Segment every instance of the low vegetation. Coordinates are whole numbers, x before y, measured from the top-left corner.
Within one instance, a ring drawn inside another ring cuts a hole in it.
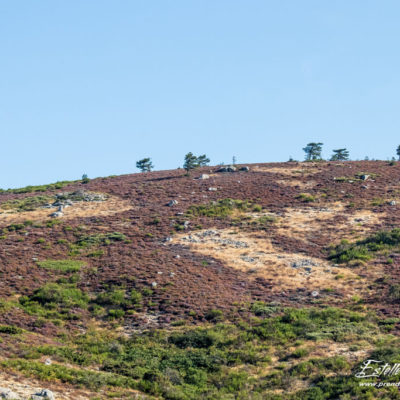
[[[345,240],[338,245],[331,249],[329,257],[332,260],[338,263],[346,263],[355,260],[367,261],[375,257],[383,251],[390,249],[398,249],[400,244],[400,228],[396,228],[390,231],[382,231],[361,240],[351,243]]]
[[[191,206],[186,213],[187,216],[203,216],[215,218],[226,218],[230,216],[235,212],[246,212],[253,211],[258,212],[262,210],[261,206],[247,200],[236,200],[228,198],[227,199],[223,199],[207,204]]]
[[[351,398],[370,399],[373,388],[360,388],[353,377],[347,375],[357,364],[340,355],[312,356],[312,344],[317,342],[340,343],[342,347],[363,343],[381,342],[379,359],[392,360],[399,356],[398,351],[392,350],[389,354],[384,346],[386,330],[382,331],[378,320],[373,314],[362,314],[334,308],[320,309],[285,309],[259,302],[251,306],[257,316],[250,321],[242,320],[235,324],[220,322],[198,328],[178,327],[170,331],[158,330],[126,337],[110,331],[93,327],[84,333],[66,338],[62,345],[41,345],[25,353],[26,357],[17,356],[1,363],[1,367],[10,370],[18,370],[26,375],[47,380],[69,383],[97,390],[108,387],[123,389],[138,389],[148,394],[165,399],[196,400],[200,398],[208,400],[233,398],[242,399],[330,399],[345,393]],[[117,306],[125,301],[125,293],[115,291],[111,294],[98,296],[97,303]],[[65,296],[51,290],[50,300],[47,292],[40,291],[35,294],[39,302],[58,301],[65,305]],[[309,389],[298,391],[287,388],[298,379],[309,382]],[[76,293],[70,293],[69,306],[84,300]],[[38,360],[43,356],[49,356],[57,362],[46,366]],[[275,358],[293,360],[289,364],[273,362]],[[382,389],[382,394],[389,393],[391,389]],[[287,394],[278,394],[283,389]]]
[[[62,273],[78,272],[85,264],[84,262],[75,260],[47,260],[38,262],[36,263],[39,267],[55,271],[64,272]]]
[[[46,195],[41,195],[37,196],[33,196],[27,197],[20,199],[9,200],[0,204],[0,208],[4,210],[11,210],[19,212],[28,211],[32,211],[43,206],[51,201],[53,197]]]
[[[25,187],[13,189],[8,189],[6,190],[0,189],[0,192],[14,193],[17,194],[24,193],[41,192],[52,191],[63,188],[64,187],[70,184],[80,182],[78,181],[60,181],[55,183],[42,185],[33,186],[31,185]]]

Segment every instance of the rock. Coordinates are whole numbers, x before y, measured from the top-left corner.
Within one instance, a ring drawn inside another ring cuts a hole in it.
[[[211,177],[207,174],[203,174],[197,179],[206,180],[204,179],[208,179]]]
[[[209,187],[208,190],[211,191],[217,191],[217,188],[215,187]]]
[[[317,291],[312,291],[311,294],[312,297],[318,297],[319,296],[319,292]]]
[[[391,206],[395,206],[396,205],[396,201],[393,200],[389,202],[390,207]]]
[[[55,400],[55,396],[54,396],[53,392],[47,389],[43,389],[42,391],[33,395],[31,395],[31,400]]]
[[[44,364],[49,366],[50,364],[51,366],[52,362],[50,358],[47,358],[44,362]]]
[[[13,392],[9,389],[0,387],[0,399],[13,400],[19,400],[21,399],[19,395]]]
[[[365,181],[366,180],[370,177],[370,175],[364,174],[365,175],[361,175],[360,178]]]
[[[255,258],[247,256],[241,256],[240,258],[244,261],[246,262],[253,263],[256,261]]]
[[[172,241],[172,237],[166,237],[164,240],[164,242],[171,242]]]
[[[60,211],[56,211],[58,212],[55,212],[51,214],[50,213],[50,217],[56,218],[59,217],[63,216],[63,213]]]
[[[237,170],[237,168],[235,166],[231,165],[227,166],[223,166],[219,168],[216,172],[220,173],[225,172],[236,172]]]
[[[166,205],[170,206],[170,207],[178,204],[178,201],[176,200],[172,200]]]
[[[248,166],[244,166],[240,168],[239,171],[248,172],[250,171],[250,168]]]
[[[188,221],[186,221],[183,223],[184,229],[188,229],[190,224],[190,222]]]
[[[36,257],[32,257],[32,261],[37,262],[38,260],[38,258]]]
[[[180,257],[180,255],[176,255],[175,258],[179,259]]]
[[[318,263],[317,263],[312,260],[306,259],[302,259],[297,261],[292,262],[291,266],[294,268],[299,268],[303,267],[307,272],[311,272],[312,268],[310,267],[318,266]]]
[[[157,287],[157,282],[152,282],[151,285],[154,289],[155,288]]]
[[[176,276],[175,275],[175,273],[174,272],[170,272],[169,276],[172,277]]]
[[[157,271],[157,274],[162,275],[164,273],[161,271]]]

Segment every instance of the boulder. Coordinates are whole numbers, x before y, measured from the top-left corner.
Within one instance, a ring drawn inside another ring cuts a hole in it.
[[[237,170],[238,169],[234,166],[232,165],[228,165],[230,166],[223,166],[219,168],[216,172],[222,173],[223,172],[236,172]]]
[[[365,181],[366,180],[370,177],[370,175],[364,174],[363,176],[362,174],[360,178]]]
[[[170,206],[170,207],[178,204],[178,201],[176,200],[172,200],[166,204],[169,206]]]
[[[203,174],[197,179],[206,180],[204,179],[208,179],[211,177],[207,174]]]
[[[248,166],[244,166],[240,168],[239,171],[248,172],[250,171],[250,168]]]
[[[396,201],[393,200],[389,202],[390,207],[391,206],[395,206],[396,205]]]
[[[217,191],[217,188],[215,187],[209,187],[208,190],[211,191]]]
[[[53,392],[48,389],[44,389],[39,392],[35,394],[31,395],[31,400],[55,400],[55,396],[54,396]]]
[[[63,212],[59,211],[58,211],[56,212],[55,212],[51,214],[50,213],[50,217],[55,218],[63,216]]]
[[[21,399],[19,395],[13,392],[9,389],[0,387],[0,399],[13,400],[19,400]]]

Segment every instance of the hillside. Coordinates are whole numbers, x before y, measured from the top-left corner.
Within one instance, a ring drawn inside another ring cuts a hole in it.
[[[93,179],[86,183],[79,181],[2,191],[0,197],[0,387],[11,390],[24,399],[44,388],[50,389],[57,399],[319,399],[400,399],[399,389],[392,387],[377,388],[359,385],[360,380],[354,376],[363,361],[371,358],[390,363],[400,362],[399,338],[400,264],[400,163],[377,161],[356,162],[295,162],[248,165],[250,171],[216,172],[219,167],[206,167],[195,170],[187,177],[182,169]]]

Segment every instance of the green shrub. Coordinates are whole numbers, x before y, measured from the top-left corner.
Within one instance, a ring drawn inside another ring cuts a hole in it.
[[[208,348],[213,345],[215,341],[215,337],[206,330],[193,330],[186,333],[180,334],[176,334],[169,337],[169,342],[175,345],[180,348],[186,348],[190,347],[197,348]]]
[[[304,202],[312,202],[316,201],[316,198],[310,194],[306,193],[301,193],[294,198],[299,199]]]
[[[206,313],[205,318],[209,321],[215,322],[220,321],[223,319],[223,313],[221,310],[213,309],[211,310],[210,310]]]
[[[18,334],[23,332],[24,331],[20,328],[13,325],[0,325],[0,333],[8,334],[13,335]]]
[[[116,289],[108,292],[103,292],[97,295],[95,302],[100,305],[114,305],[122,306],[126,305],[125,292],[124,290],[123,290]]]
[[[79,289],[71,285],[61,285],[54,283],[49,283],[36,290],[30,298],[31,301],[35,301],[43,305],[53,305],[54,307],[59,306],[67,308],[71,307],[75,307],[86,308],[89,299],[87,295]]]
[[[87,247],[99,245],[108,245],[114,242],[118,242],[123,241],[127,242],[127,238],[124,234],[117,232],[110,232],[112,233],[98,234],[88,235],[84,235],[80,236],[76,243],[80,247]]]
[[[354,260],[362,260],[366,261],[372,259],[375,255],[383,250],[400,247],[400,228],[396,228],[390,231],[381,231],[362,240],[352,243],[343,242],[339,245],[332,249],[329,258],[339,263],[345,263]]]
[[[216,202],[212,202],[208,204],[192,206],[187,210],[186,215],[190,217],[191,216],[203,216],[217,218],[226,218],[232,214],[235,210],[244,211],[251,211],[254,207],[258,208],[262,207],[252,203],[251,201],[245,200],[236,200],[228,198],[226,199],[221,199]]]
[[[42,268],[63,272],[63,273],[78,272],[85,264],[84,262],[75,260],[47,260],[43,261],[37,262],[37,265]]]

